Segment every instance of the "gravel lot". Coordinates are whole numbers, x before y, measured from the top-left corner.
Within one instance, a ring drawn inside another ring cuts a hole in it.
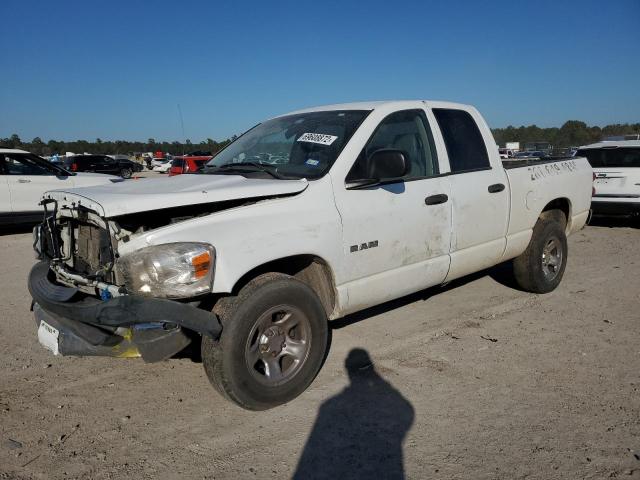
[[[309,390],[290,404],[262,413],[246,412],[221,399],[208,383],[201,364],[184,357],[156,364],[124,359],[54,357],[38,345],[25,279],[33,261],[29,232],[0,233],[0,363],[0,478],[279,478],[372,478],[409,478],[590,479],[640,477],[640,231],[627,222],[598,222],[569,238],[569,264],[563,282],[556,291],[543,297],[515,290],[505,269],[499,267],[441,288],[434,288],[334,323],[332,346],[326,364]],[[367,368],[361,362],[345,371],[345,360],[354,348],[366,349],[374,365]]]

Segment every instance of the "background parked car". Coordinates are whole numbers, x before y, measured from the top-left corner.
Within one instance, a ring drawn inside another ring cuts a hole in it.
[[[85,186],[93,186],[122,180],[115,176],[93,173],[72,173],[53,163],[26,151],[13,149],[0,149],[0,224],[33,223],[42,221],[43,207],[39,205],[42,195],[49,190]]]
[[[169,176],[191,173],[196,173],[213,157],[209,156],[186,156],[182,157],[174,157],[169,172]]]
[[[510,149],[504,148],[499,148],[499,150],[500,158],[505,159],[514,157],[514,151]]]
[[[166,164],[166,163],[171,161],[172,157],[168,156],[169,157],[155,157],[151,160],[149,169],[153,170],[158,166]]]
[[[587,158],[593,169],[594,175],[594,189],[591,207],[594,214],[636,216],[640,215],[640,140],[624,140],[622,141],[605,141],[580,147],[577,152],[577,156],[583,156]]]
[[[76,155],[67,158],[65,162],[65,168],[72,172],[91,172],[118,175],[124,178],[131,178],[132,174],[143,170],[143,166],[139,163],[123,159],[115,159],[105,155]]]
[[[160,173],[168,173],[171,167],[172,163],[172,161],[167,159],[159,159],[159,160],[156,164],[152,169],[154,171]]]

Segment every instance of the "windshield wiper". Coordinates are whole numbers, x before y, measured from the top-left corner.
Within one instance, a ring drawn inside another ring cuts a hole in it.
[[[207,173],[214,173],[218,171],[223,171],[227,172],[236,170],[242,172],[260,171],[268,174],[277,179],[286,179],[289,178],[277,172],[277,167],[273,165],[256,162],[246,162],[230,163],[219,166],[205,166],[204,171]]]

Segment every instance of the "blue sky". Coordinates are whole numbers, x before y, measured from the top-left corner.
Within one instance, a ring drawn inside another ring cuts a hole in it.
[[[182,105],[186,137],[196,143],[207,138],[222,139],[243,131],[264,118],[307,106],[362,100],[395,99],[441,99],[474,104],[483,113],[492,127],[527,124],[558,126],[570,118],[597,125],[640,121],[640,0],[589,1],[399,1],[228,1],[55,1],[3,0],[0,6],[3,25],[0,31],[0,138],[17,132],[23,139],[84,139],[171,140],[183,138],[176,105]]]

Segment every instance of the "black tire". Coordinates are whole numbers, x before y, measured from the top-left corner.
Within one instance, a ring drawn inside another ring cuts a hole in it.
[[[318,297],[308,285],[288,275],[272,273],[258,277],[250,282],[234,297],[230,297],[220,300],[214,310],[219,316],[223,325],[223,332],[218,342],[204,336],[202,343],[202,357],[205,371],[212,385],[226,398],[248,410],[264,410],[286,403],[299,395],[312,383],[323,362],[328,343],[328,320],[324,309]],[[283,354],[289,341],[299,349],[303,338],[307,338],[303,360]],[[269,378],[267,362],[278,362],[277,370],[281,376],[288,372],[289,377],[278,379]],[[282,318],[301,319],[295,327],[284,327],[286,334],[278,327]],[[280,316],[280,310],[298,312],[287,316]],[[272,347],[270,338],[275,342],[273,351],[268,350]],[[284,363],[286,358],[289,365],[288,370]],[[253,354],[258,356],[257,363]],[[250,345],[256,345],[257,351]]]
[[[532,237],[526,250],[518,257],[513,260],[514,277],[518,285],[524,290],[535,293],[547,293],[553,291],[561,282],[566,266],[568,251],[565,230],[564,214],[551,212],[538,219],[534,227]],[[555,261],[556,265],[552,265]]]
[[[125,179],[127,179],[131,178],[132,174],[132,170],[129,168],[122,168],[120,171],[120,176]]]

